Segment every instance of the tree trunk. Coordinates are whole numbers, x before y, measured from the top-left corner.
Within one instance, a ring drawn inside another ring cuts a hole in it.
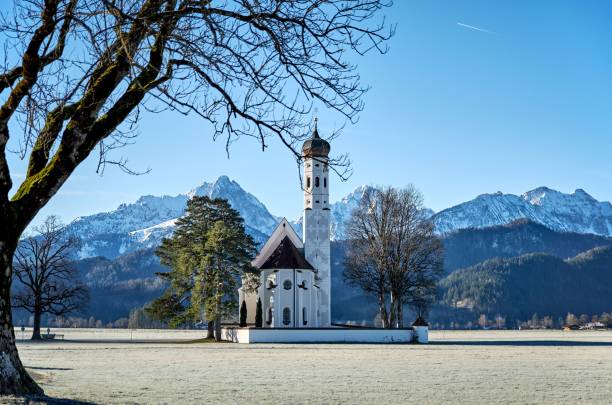
[[[381,318],[383,324],[383,328],[388,328],[389,326],[389,320],[387,312],[385,299],[384,294],[380,294],[378,299],[379,305],[379,314]]]
[[[397,299],[396,320],[397,318],[397,328],[402,328],[404,327],[403,310],[403,303],[401,299]]]
[[[9,248],[10,245],[5,241],[0,240],[0,377],[0,396],[5,395],[42,395],[43,391],[29,375],[20,360],[17,350],[12,320],[10,294],[12,271],[12,262],[14,250]]]
[[[221,341],[221,328],[220,301],[221,299],[218,293],[217,296],[215,306],[215,318],[214,322],[215,330],[215,339],[217,342]]]
[[[389,324],[389,328],[396,328],[397,326],[397,298],[396,294],[392,291],[390,293],[390,305]]]
[[[35,306],[34,314],[34,318],[33,331],[31,339],[34,340],[40,340],[42,339],[40,331],[41,327],[41,323],[42,309],[37,303]]]
[[[214,338],[215,324],[214,320],[209,320],[207,326],[207,334],[206,338],[208,339],[212,339]]]
[[[215,340],[218,342],[222,340],[221,337],[221,319],[219,315],[218,314],[214,321],[215,325]]]

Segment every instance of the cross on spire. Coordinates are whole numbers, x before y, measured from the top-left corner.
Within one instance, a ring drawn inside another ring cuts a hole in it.
[[[318,117],[315,116],[314,121],[314,126],[313,131],[312,138],[317,139],[315,138],[320,138],[318,132],[318,127],[317,129],[318,121]]]

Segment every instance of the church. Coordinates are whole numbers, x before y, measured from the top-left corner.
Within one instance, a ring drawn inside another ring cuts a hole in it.
[[[428,325],[416,324],[409,328],[393,329],[332,325],[331,310],[331,288],[329,174],[329,160],[330,144],[319,136],[316,119],[311,137],[305,141],[302,148],[303,166],[303,234],[301,238],[285,218],[281,220],[252,263],[259,271],[257,283],[247,282],[246,277],[242,281],[243,286],[239,288],[239,302],[246,305],[246,327],[227,327],[222,329],[224,339],[238,343],[296,343],[303,342],[404,343],[416,341],[426,344],[428,340]],[[261,326],[255,324],[259,305],[261,308]],[[245,289],[246,284],[257,284],[256,288]]]
[[[257,310],[257,301],[261,301],[264,328],[318,328],[331,326],[331,292],[329,178],[328,156],[330,151],[330,144],[319,136],[316,120],[311,138],[305,141],[302,148],[303,164],[303,182],[304,198],[303,235],[301,239],[287,220],[283,218],[251,264],[260,271],[257,291],[246,291],[242,286],[239,290],[239,302],[245,302],[247,307],[247,324],[254,324]]]

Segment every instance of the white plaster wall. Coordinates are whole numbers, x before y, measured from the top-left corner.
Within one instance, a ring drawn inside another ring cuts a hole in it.
[[[426,326],[413,326],[416,336],[418,343],[424,343],[424,344],[428,343],[428,327]]]
[[[238,343],[408,343],[412,341],[414,331],[410,329],[377,329],[339,328],[317,329],[312,328],[292,329],[241,328],[229,328],[224,330],[222,335],[224,339]]]
[[[331,326],[331,308],[330,243],[329,178],[329,171],[326,159],[322,158],[313,159],[309,158],[305,160],[304,170],[305,186],[307,183],[306,178],[311,177],[310,187],[304,190],[304,215],[303,236],[305,257],[315,268],[319,279],[317,283],[320,288],[318,304],[318,313],[314,315],[318,320],[318,326]],[[319,180],[319,187],[315,186],[317,176]]]

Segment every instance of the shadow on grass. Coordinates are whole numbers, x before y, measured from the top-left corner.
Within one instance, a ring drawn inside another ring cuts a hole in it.
[[[452,341],[430,341],[429,344],[439,346],[506,346],[539,347],[608,347],[612,347],[612,342],[593,341],[576,341],[554,340],[473,340],[454,340]]]
[[[98,405],[98,403],[92,402],[84,401],[62,398],[56,398],[42,395],[44,396],[13,397],[8,399],[14,399],[14,402],[9,402],[11,403],[29,405],[94,405]]]
[[[28,366],[27,369],[46,371],[69,371],[73,370],[72,368],[68,368],[52,367],[42,367]]]

